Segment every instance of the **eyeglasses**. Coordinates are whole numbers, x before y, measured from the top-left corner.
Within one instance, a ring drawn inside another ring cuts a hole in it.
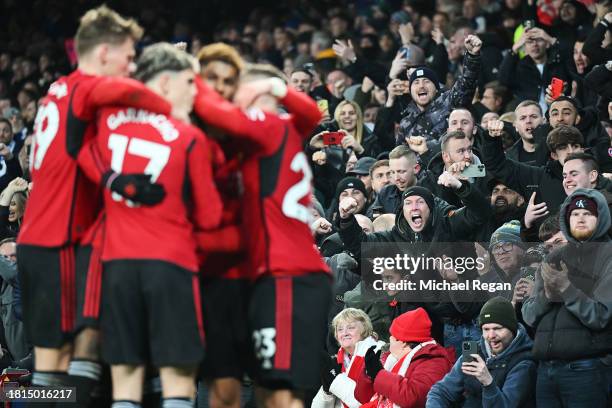
[[[491,248],[491,252],[494,254],[501,254],[510,252],[513,248],[514,243],[508,242],[504,242],[495,245]]]

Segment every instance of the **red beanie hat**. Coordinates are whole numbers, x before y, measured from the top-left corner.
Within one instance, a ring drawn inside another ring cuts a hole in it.
[[[427,313],[424,309],[419,307],[415,310],[404,313],[393,320],[389,331],[392,336],[399,341],[408,342],[419,342],[419,343],[432,340],[431,333],[431,329],[432,323]]]

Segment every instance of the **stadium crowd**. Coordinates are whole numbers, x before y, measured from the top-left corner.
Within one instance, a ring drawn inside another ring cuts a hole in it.
[[[224,17],[206,30],[191,16],[170,15],[158,1],[139,12],[125,3],[116,7],[125,17],[105,6],[42,1],[31,17],[14,1],[5,1],[0,42],[0,310],[2,321],[0,364],[21,383],[41,387],[73,386],[79,406],[237,407],[247,405],[273,407],[612,407],[612,0],[369,0],[331,2],[304,1],[253,9],[245,18]],[[374,290],[370,256],[420,250],[442,258],[471,257],[484,261],[477,268],[424,267],[409,275],[394,267],[382,268],[384,290]],[[477,280],[504,289],[485,294],[439,290],[412,297],[392,285],[427,278],[459,285]]]

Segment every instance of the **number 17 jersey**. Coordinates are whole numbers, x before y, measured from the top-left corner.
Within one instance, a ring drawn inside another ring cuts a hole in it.
[[[104,191],[104,202],[106,214],[106,228],[102,252],[102,261],[133,259],[138,260],[159,260],[175,264],[194,272],[198,270],[194,230],[205,230],[217,227],[220,221],[222,207],[219,195],[213,183],[211,161],[205,137],[199,129],[163,115],[135,108],[105,108],[100,113],[97,124],[98,132],[95,142],[88,145],[86,149],[92,149],[91,156],[98,157],[102,169],[107,162],[116,173],[142,173],[151,175],[151,181],[163,185],[166,195],[162,202],[153,206],[138,206],[109,191]]]

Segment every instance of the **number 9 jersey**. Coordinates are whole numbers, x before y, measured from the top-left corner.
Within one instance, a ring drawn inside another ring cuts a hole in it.
[[[102,261],[123,259],[158,260],[169,262],[194,272],[198,270],[194,230],[205,230],[217,227],[220,222],[222,209],[221,200],[213,182],[211,158],[205,137],[199,129],[163,115],[134,108],[106,108],[101,111],[97,124],[98,132],[95,142],[86,146],[93,158],[98,157],[100,163],[110,163],[112,170],[118,173],[142,173],[151,175],[151,182],[158,183],[164,187],[166,195],[162,202],[153,206],[139,206],[107,190],[103,193],[106,215],[106,234],[102,249]],[[103,171],[104,165],[100,164],[99,171]]]

